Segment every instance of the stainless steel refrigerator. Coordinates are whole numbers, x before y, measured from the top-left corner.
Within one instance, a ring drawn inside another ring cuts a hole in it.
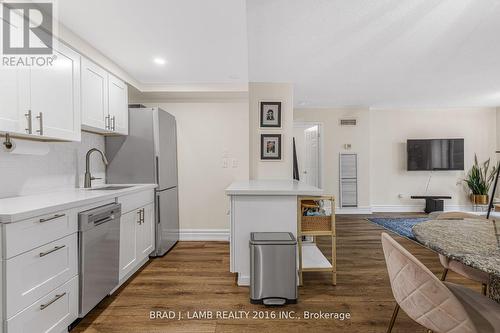
[[[159,108],[129,108],[129,136],[116,136],[106,137],[105,151],[109,163],[106,173],[108,183],[113,184],[136,183],[154,183],[158,184],[155,195],[156,243],[155,256],[162,256],[174,246],[179,238],[178,186],[177,165],[177,144],[176,121],[174,116]]]

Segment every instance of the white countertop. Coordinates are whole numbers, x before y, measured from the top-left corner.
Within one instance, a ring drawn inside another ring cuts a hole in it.
[[[60,210],[73,208],[90,204],[121,196],[132,193],[156,188],[157,184],[116,184],[116,186],[132,186],[128,188],[116,190],[91,190],[82,188],[66,189],[58,191],[0,199],[0,223],[10,223],[45,214]],[[95,188],[106,186],[114,186],[114,184],[105,184],[107,185],[97,186]]]
[[[226,195],[294,195],[292,196],[303,195],[318,196],[323,194],[323,189],[293,180],[247,180],[245,181],[236,181],[226,188]]]

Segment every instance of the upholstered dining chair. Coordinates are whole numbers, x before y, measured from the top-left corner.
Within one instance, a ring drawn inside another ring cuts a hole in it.
[[[481,283],[482,287],[482,292],[485,296],[487,291],[487,286],[489,282],[489,275],[484,272],[465,265],[458,261],[449,258],[441,254],[438,254],[440,262],[444,268],[441,278],[442,281],[445,281],[447,276],[448,271],[450,270],[467,278],[477,282]],[[477,219],[483,219],[485,218],[474,214],[462,212],[445,212],[433,216],[433,219],[437,220],[458,219],[470,218]]]
[[[433,332],[440,333],[500,333],[500,304],[495,302],[488,298],[467,288],[450,283],[441,281],[426,267],[417,259],[386,233],[382,233],[382,245],[393,294],[397,304],[390,322],[387,332],[391,332],[400,308],[404,310],[409,317]]]

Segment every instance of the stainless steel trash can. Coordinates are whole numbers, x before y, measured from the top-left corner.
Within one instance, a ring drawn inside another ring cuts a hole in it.
[[[282,305],[290,303],[296,303],[298,298],[297,281],[297,242],[293,234],[288,232],[252,232],[250,239],[250,300],[253,304],[276,305]]]

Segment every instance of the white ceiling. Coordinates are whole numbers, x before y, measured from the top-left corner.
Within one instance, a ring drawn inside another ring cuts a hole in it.
[[[249,49],[249,77],[251,81],[286,81],[295,83],[295,105],[307,107],[353,106],[389,107],[478,106],[500,106],[500,2],[493,0],[259,0],[249,0],[247,4]]]
[[[113,60],[137,80],[145,84],[281,82],[293,82],[295,87],[295,105],[301,107],[334,107],[355,106],[378,107],[441,107],[500,106],[500,0],[209,0],[59,0],[59,18],[68,27]],[[158,56],[167,59],[168,64],[163,67],[156,66],[151,59]]]
[[[58,18],[63,24],[103,53],[120,66],[142,84],[200,83],[235,83],[248,82],[248,71],[245,0],[218,0],[214,1],[198,0],[58,0]],[[162,67],[157,65],[152,61],[156,56],[166,59],[168,63]]]

